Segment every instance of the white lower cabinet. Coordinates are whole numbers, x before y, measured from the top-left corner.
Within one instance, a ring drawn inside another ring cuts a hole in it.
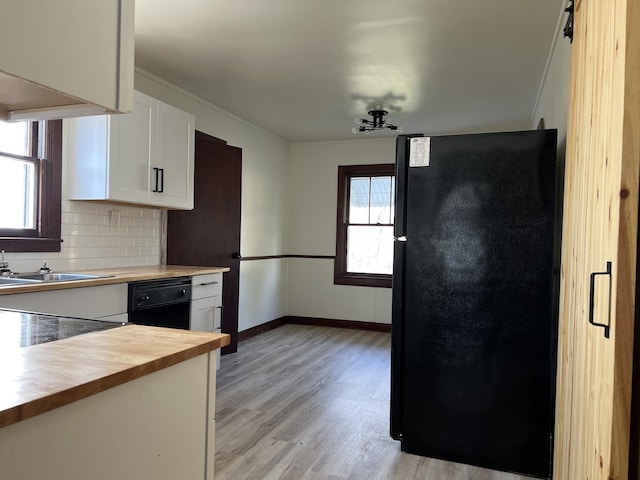
[[[0,295],[0,308],[4,308],[90,319],[97,319],[110,321],[127,322],[127,298],[128,292],[126,283],[45,291],[28,293]]]
[[[222,297],[223,273],[216,273],[214,274],[197,275],[192,277],[192,296],[190,316],[190,329],[198,331],[221,332],[222,309]],[[219,368],[220,362],[220,350],[217,351],[218,359],[217,368]]]
[[[15,480],[49,479],[58,480],[142,480],[146,479],[161,480],[213,480],[215,433],[215,354],[211,352],[158,371],[129,382],[25,420],[0,428],[0,452],[1,478]]]

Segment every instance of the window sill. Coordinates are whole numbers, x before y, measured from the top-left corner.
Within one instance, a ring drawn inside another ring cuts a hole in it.
[[[0,249],[6,250],[8,252],[59,252],[61,248],[62,239],[54,238],[37,238],[15,237],[0,237]]]
[[[392,288],[392,279],[391,275],[373,274],[343,273],[345,274],[334,274],[334,284],[339,285],[364,286],[365,287]]]

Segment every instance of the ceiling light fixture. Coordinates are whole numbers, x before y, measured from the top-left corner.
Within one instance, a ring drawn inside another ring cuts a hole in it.
[[[402,128],[388,122],[383,118],[389,113],[385,110],[371,110],[367,112],[373,119],[356,119],[356,124],[360,126],[352,128],[352,133],[355,134],[362,133],[369,134],[374,131],[387,129],[401,132]]]

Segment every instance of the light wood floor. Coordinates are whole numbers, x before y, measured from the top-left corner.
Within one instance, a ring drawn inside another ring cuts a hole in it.
[[[432,480],[524,480],[529,478],[401,453],[398,443],[389,437],[389,417],[390,335],[386,333],[295,325],[286,325],[241,343],[238,353],[223,357],[218,375],[216,419],[216,451],[215,478],[233,480],[336,480],[340,479],[385,480],[425,479]]]

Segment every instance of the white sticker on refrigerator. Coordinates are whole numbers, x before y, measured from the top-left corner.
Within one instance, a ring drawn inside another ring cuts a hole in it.
[[[429,166],[430,154],[430,137],[415,137],[410,139],[409,166],[412,167],[425,167]]]

